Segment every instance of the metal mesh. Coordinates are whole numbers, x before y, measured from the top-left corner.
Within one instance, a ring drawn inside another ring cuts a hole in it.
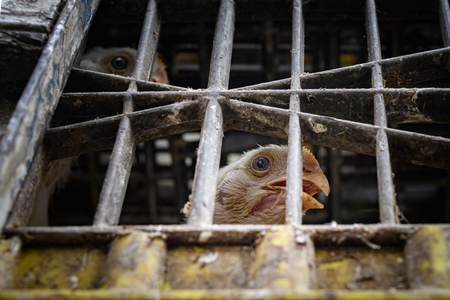
[[[228,155],[253,147],[258,143],[288,142],[289,148],[287,223],[302,223],[299,185],[289,183],[301,181],[301,144],[311,144],[331,183],[331,196],[325,200],[327,210],[306,215],[305,221],[320,223],[332,221],[397,224],[399,214],[413,221],[448,222],[450,214],[448,180],[450,141],[448,133],[449,113],[449,78],[450,14],[447,0],[433,1],[432,6],[422,1],[302,1],[150,1],[148,5],[102,2],[89,33],[88,45],[96,42],[111,43],[111,38],[138,45],[137,63],[132,78],[122,78],[73,68],[66,86],[69,71],[87,33],[98,2],[64,10],[57,26],[71,24],[79,15],[88,16],[72,35],[74,43],[69,47],[57,31],[53,33],[13,115],[1,147],[1,179],[0,193],[5,196],[2,206],[2,224],[15,201],[9,225],[23,224],[30,207],[32,196],[47,161],[87,153],[74,168],[66,192],[88,182],[89,188],[75,195],[73,204],[64,203],[67,194],[54,202],[53,225],[90,224],[95,226],[125,224],[178,223],[180,209],[193,187],[190,225],[205,226],[212,223],[218,168],[226,162]],[[172,86],[147,82],[157,50],[166,61]],[[420,216],[429,199],[442,213],[438,220],[431,214]],[[61,213],[65,210],[69,213],[79,209],[81,217],[68,222]],[[53,128],[48,129],[41,148],[45,127],[53,116]],[[199,142],[188,134],[200,131]]]

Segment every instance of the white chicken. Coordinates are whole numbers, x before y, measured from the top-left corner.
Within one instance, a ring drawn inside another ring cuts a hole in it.
[[[217,224],[225,223],[246,224],[283,224],[285,220],[286,183],[287,179],[286,175],[288,150],[287,146],[269,145],[246,152],[236,161],[220,169],[218,179],[213,222]],[[303,158],[302,194],[303,214],[309,209],[322,209],[324,205],[311,196],[321,191],[327,196],[330,191],[329,183],[313,154],[307,148],[303,148],[302,154]],[[189,216],[190,202],[187,202],[183,210],[184,215]]]

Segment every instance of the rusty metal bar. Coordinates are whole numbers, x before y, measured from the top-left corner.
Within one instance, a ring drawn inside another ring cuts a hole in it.
[[[392,177],[392,171],[390,159],[389,145],[386,132],[387,122],[384,98],[382,94],[378,93],[374,96],[374,109],[375,125],[379,126],[378,132],[376,136],[376,149],[377,169],[380,217],[380,222],[388,224],[393,224],[398,223],[396,212],[396,203],[395,194]],[[381,58],[381,49],[376,12],[376,8],[374,0],[367,0],[366,5],[366,22],[369,56],[369,60],[375,61],[372,71],[372,87],[376,89],[383,88],[383,81],[381,65],[377,63]]]
[[[285,219],[286,224],[302,224],[302,169],[303,165],[302,160],[302,152],[300,120],[298,114],[300,111],[300,97],[296,94],[291,94],[290,99],[289,108],[290,110],[288,136],[288,147],[287,182],[286,214]],[[291,70],[291,89],[301,89],[300,80],[300,76],[303,72],[304,68],[304,24],[301,0],[293,0],[293,6],[292,29]]]
[[[216,27],[211,62],[208,89],[214,92],[213,96],[204,98],[208,102],[205,113],[201,134],[194,180],[190,214],[188,220],[188,224],[192,225],[203,226],[212,224],[213,220],[216,189],[222,141],[223,129],[223,120],[222,109],[219,104],[216,91],[223,90],[228,88],[234,30],[235,10],[233,0],[222,0],[220,7],[219,16]]]
[[[38,62],[25,88],[7,127],[6,133],[0,144],[0,194],[2,198],[0,202],[0,232],[4,224],[15,199],[21,188],[35,154],[43,139],[46,128],[57,105],[68,76],[67,70],[71,68],[77,52],[89,28],[94,14],[100,1],[96,0],[83,3],[79,1],[68,0],[56,23]],[[66,28],[72,28],[68,32]]]

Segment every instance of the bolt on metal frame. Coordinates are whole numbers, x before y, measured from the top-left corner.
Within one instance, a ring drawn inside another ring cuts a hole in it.
[[[450,107],[449,102],[443,100],[449,92],[444,88],[406,88],[383,84],[393,82],[387,70],[398,68],[406,72],[410,66],[420,60],[422,68],[437,68],[436,77],[443,76],[441,71],[449,68],[450,19],[447,0],[439,0],[439,16],[445,48],[394,58],[382,59],[375,0],[368,0],[365,5],[369,62],[363,64],[310,74],[304,74],[304,21],[301,0],[294,0],[292,7],[292,55],[291,78],[228,90],[235,19],[235,0],[221,0],[216,27],[207,89],[197,91],[147,82],[155,57],[161,23],[158,7],[164,4],[149,0],[138,50],[137,62],[132,78],[112,79],[106,75],[95,75],[92,79],[105,78],[128,85],[126,92],[69,93],[61,95],[76,53],[80,47],[98,4],[95,0],[88,6],[69,1],[62,14],[9,124],[7,136],[1,141],[0,156],[1,195],[0,224],[4,224],[16,198],[24,184],[27,173],[43,139],[44,131],[61,96],[60,105],[66,105],[76,97],[88,104],[107,100],[114,105],[122,106],[120,114],[92,121],[49,129],[44,143],[48,157],[55,159],[103,149],[113,150],[94,220],[94,226],[117,225],[131,170],[134,149],[138,143],[167,135],[202,129],[194,182],[191,214],[187,224],[202,227],[211,225],[212,221],[223,131],[230,129],[244,130],[289,139],[288,190],[286,224],[302,224],[300,188],[302,174],[301,149],[302,141],[339,149],[377,156],[380,222],[391,225],[398,223],[390,157],[439,168],[450,169],[450,139],[443,138],[389,128],[387,112],[395,112],[395,107],[386,107],[390,100],[407,95],[415,95],[407,100],[427,104],[432,120],[448,122],[448,117],[443,110]],[[374,120],[345,109],[350,105],[366,111],[371,110],[368,98],[373,102]],[[74,31],[69,42],[63,38],[63,28],[73,24]],[[90,71],[74,70],[86,78],[94,75]],[[370,88],[358,88],[370,77]],[[358,75],[352,79],[345,78],[357,71]],[[348,84],[357,88],[338,89]],[[327,87],[326,78],[335,80]],[[79,14],[86,18],[80,24]],[[409,116],[396,116],[405,121]],[[11,177],[11,170],[17,170]]]

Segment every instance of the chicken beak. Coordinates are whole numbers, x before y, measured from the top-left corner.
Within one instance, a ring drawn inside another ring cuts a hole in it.
[[[302,211],[304,212],[308,210],[309,209],[323,209],[324,205],[318,201],[310,195],[304,192],[302,192]]]
[[[303,213],[309,209],[321,209],[325,206],[314,198],[312,196],[321,191],[328,196],[330,191],[329,183],[326,177],[320,168],[321,167],[317,167],[314,171],[308,173],[304,173],[302,178],[303,182],[303,194],[302,192]]]
[[[302,200],[302,207],[303,213],[309,209],[321,209],[325,206],[318,201],[312,196],[319,192],[323,192],[324,194],[328,196],[330,189],[328,181],[326,177],[320,168],[318,168],[313,172],[305,174],[302,178],[303,183]],[[266,186],[270,189],[274,190],[277,189],[286,189],[287,176],[282,176],[268,182]]]
[[[307,182],[303,184],[311,183],[316,187],[310,193],[308,190],[304,192],[306,192],[311,195],[313,195],[317,193],[318,192],[322,192],[327,196],[329,195],[330,191],[329,183],[326,177],[320,168],[317,168],[317,169],[310,173],[304,173],[302,179],[302,180]]]

